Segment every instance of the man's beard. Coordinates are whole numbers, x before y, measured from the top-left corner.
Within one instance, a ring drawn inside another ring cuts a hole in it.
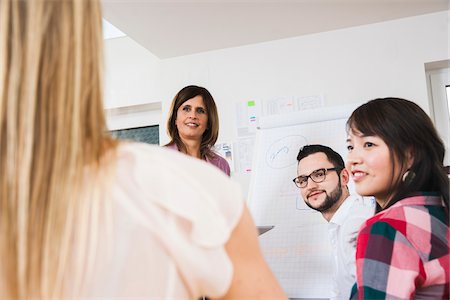
[[[335,205],[340,199],[342,195],[342,192],[341,181],[339,178],[339,182],[336,188],[328,195],[325,190],[326,196],[326,197],[323,203],[318,207],[313,207],[309,202],[305,201],[306,205],[312,209],[318,211],[322,213],[327,211]]]

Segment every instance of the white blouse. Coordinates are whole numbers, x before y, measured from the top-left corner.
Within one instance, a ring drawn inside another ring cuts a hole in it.
[[[161,147],[131,143],[118,146],[116,168],[117,176],[113,180],[109,196],[112,206],[110,228],[99,235],[97,252],[92,279],[87,280],[88,284],[81,297],[93,298],[124,299],[195,299],[202,295],[213,297],[223,296],[230,287],[233,271],[233,267],[224,247],[241,216],[243,209],[243,199],[239,187],[215,167],[199,160]]]

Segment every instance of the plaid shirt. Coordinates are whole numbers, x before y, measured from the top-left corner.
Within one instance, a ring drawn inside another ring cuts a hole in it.
[[[449,216],[443,206],[441,198],[431,193],[421,193],[400,201],[366,221],[362,226],[358,235],[356,255],[356,271],[357,283],[353,286],[352,298],[365,299],[410,299],[415,298],[440,299],[449,299],[449,249],[448,245],[449,233]]]

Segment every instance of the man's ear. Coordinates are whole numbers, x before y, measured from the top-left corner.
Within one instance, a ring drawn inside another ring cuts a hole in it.
[[[341,185],[345,186],[348,185],[350,179],[350,175],[347,169],[346,168],[342,169],[342,170],[340,174],[341,181]]]

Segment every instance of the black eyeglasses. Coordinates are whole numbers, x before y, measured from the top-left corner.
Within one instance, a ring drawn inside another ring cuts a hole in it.
[[[306,176],[305,175],[299,176],[293,179],[293,181],[297,187],[301,188],[305,188],[308,184],[308,177],[309,179],[310,177],[313,182],[318,183],[322,182],[326,179],[326,175],[328,171],[337,171],[337,172],[341,170],[341,168],[337,168],[336,167],[332,168],[324,168],[313,171],[313,172]]]

